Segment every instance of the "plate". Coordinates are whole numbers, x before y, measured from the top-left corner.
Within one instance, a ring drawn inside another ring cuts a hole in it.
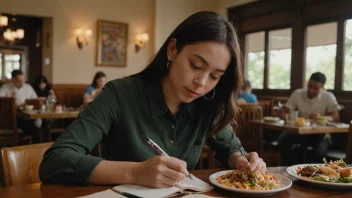
[[[310,121],[306,121],[305,124],[306,125],[300,125],[294,124],[295,126],[300,127],[308,127],[312,125]]]
[[[330,187],[334,187],[349,188],[351,187],[352,189],[352,183],[336,183],[326,182],[314,180],[309,179],[298,175],[296,171],[298,167],[304,168],[306,166],[315,165],[317,166],[322,165],[324,164],[301,164],[297,165],[294,165],[287,168],[286,171],[288,174],[296,178],[313,184]]]
[[[211,183],[220,188],[231,191],[239,193],[241,193],[253,196],[267,196],[278,192],[283,191],[291,187],[292,185],[292,181],[288,178],[284,176],[276,174],[271,173],[272,175],[276,177],[276,178],[280,183],[280,187],[275,189],[269,190],[259,190],[255,191],[251,190],[246,190],[235,188],[229,187],[218,183],[218,182],[216,179],[217,177],[228,173],[228,172],[232,172],[234,170],[227,170],[225,171],[221,171],[210,175],[209,179]]]
[[[280,121],[280,118],[278,117],[267,116],[263,118],[264,121],[271,122],[275,122]]]

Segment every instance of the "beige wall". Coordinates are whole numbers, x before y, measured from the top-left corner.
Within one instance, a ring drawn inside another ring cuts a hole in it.
[[[125,76],[139,71],[147,65],[154,53],[154,37],[155,11],[155,5],[154,0],[56,0],[0,0],[0,12],[23,14],[24,15],[31,15],[53,17],[53,58],[52,62],[53,66],[53,83],[90,83],[95,73],[100,70],[106,73],[109,80],[116,78]],[[96,23],[97,19],[103,19],[127,23],[129,24],[129,30],[127,67],[99,67],[95,66],[95,49]],[[78,28],[89,28],[93,29],[93,37],[89,45],[79,50],[75,42],[74,30]],[[134,51],[134,41],[136,34],[146,32],[150,34],[150,41],[146,48],[137,53]]]
[[[216,11],[217,7],[217,1],[213,0],[156,0],[155,3],[156,19],[155,28],[155,52],[157,52],[167,38],[176,27],[185,19],[196,12],[201,11]]]

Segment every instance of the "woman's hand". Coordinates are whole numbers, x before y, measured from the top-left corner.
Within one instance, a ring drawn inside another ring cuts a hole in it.
[[[238,157],[235,161],[235,167],[238,169],[243,170],[247,170],[261,172],[266,172],[266,163],[262,160],[264,159],[260,158],[256,152],[252,152],[247,154],[246,155],[246,156],[249,161],[249,162],[243,157]]]
[[[169,187],[175,185],[178,181],[182,181],[186,175],[185,169],[186,171],[186,162],[172,157],[168,157],[163,155],[159,155],[152,158],[143,162],[139,163],[133,172],[134,184],[151,187],[156,188],[162,188]]]

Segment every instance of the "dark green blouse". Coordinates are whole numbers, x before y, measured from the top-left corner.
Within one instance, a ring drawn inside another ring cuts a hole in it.
[[[40,167],[40,177],[43,182],[84,184],[95,167],[102,159],[88,154],[104,138],[107,142],[106,160],[121,161],[131,161],[140,162],[148,159],[158,154],[144,140],[143,136],[149,137],[171,156],[178,158],[187,162],[187,169],[193,169],[199,158],[205,138],[209,130],[211,119],[207,116],[197,112],[196,101],[183,105],[179,112],[175,116],[170,112],[164,99],[160,82],[155,83],[145,82],[138,78],[127,78],[114,80],[106,84],[102,92],[80,113],[78,117],[66,130],[46,153]],[[241,147],[240,142],[229,126],[224,129],[208,141],[208,145],[216,152],[216,158],[226,166],[229,156],[234,152],[238,152]]]

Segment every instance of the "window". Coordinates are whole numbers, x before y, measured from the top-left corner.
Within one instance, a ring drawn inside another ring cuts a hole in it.
[[[255,33],[251,33],[246,35],[245,38],[245,56],[246,54],[245,61],[245,66],[247,75],[247,79],[251,82],[252,88],[257,89],[262,89],[264,84],[264,68],[265,44],[264,46],[265,38],[265,32],[259,32]]]
[[[291,61],[291,27],[286,29],[276,30],[269,32],[269,70],[268,89],[290,89]]]
[[[1,79],[11,79],[11,72],[16,69],[21,69],[21,55],[19,54],[12,54],[0,53],[0,68]]]
[[[347,19],[345,26],[345,32],[344,55],[344,71],[343,86],[342,88],[343,90],[352,91],[352,47],[352,19],[348,20]]]
[[[307,82],[311,75],[311,74],[315,72],[321,72],[325,75],[327,79],[325,85],[325,89],[334,89],[335,85],[335,60],[336,56],[337,26],[337,22],[331,22],[333,23],[328,23],[316,25],[312,25],[307,27],[307,32],[306,61],[306,65],[305,78]]]

